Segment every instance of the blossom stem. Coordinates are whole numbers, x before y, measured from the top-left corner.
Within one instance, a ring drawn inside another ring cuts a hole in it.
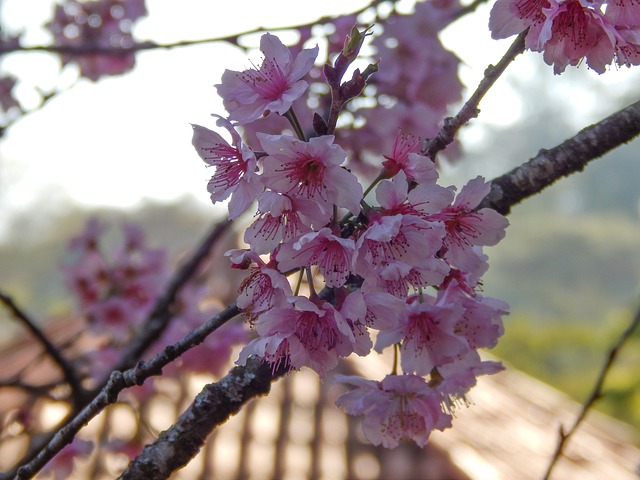
[[[385,178],[385,177],[382,171],[372,182],[366,189],[363,194],[363,200],[368,194],[381,180]]]
[[[304,269],[306,271],[307,281],[309,286],[310,292],[309,297],[310,299],[318,296],[315,290],[313,282],[313,278],[312,274],[311,269],[312,268],[308,267]]]
[[[392,370],[391,374],[393,375],[397,375],[398,367],[398,363],[399,353],[400,343],[395,343],[393,346],[394,357],[393,362]]]
[[[301,269],[299,271],[299,277],[296,286],[294,294],[295,296],[299,295],[299,291],[301,286],[302,281],[304,277],[304,271],[305,270]]]
[[[297,137],[301,140],[307,142],[306,137],[304,133],[292,107],[283,115],[289,121],[295,132]]]
[[[421,150],[421,154],[435,160],[437,153],[443,150],[454,141],[456,135],[460,128],[472,119],[477,117],[480,111],[478,107],[481,100],[515,58],[525,50],[525,38],[528,32],[528,28],[518,36],[502,58],[495,66],[489,65],[485,71],[484,77],[478,86],[476,90],[463,106],[455,117],[446,118],[443,126],[436,136],[426,141]]]

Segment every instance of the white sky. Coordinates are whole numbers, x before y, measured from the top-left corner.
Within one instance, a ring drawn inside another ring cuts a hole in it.
[[[224,113],[214,88],[225,68],[240,69],[247,66],[245,54],[225,45],[209,44],[166,51],[144,52],[138,55],[135,70],[127,75],[104,79],[97,83],[84,81],[52,101],[42,110],[19,121],[0,142],[0,238],[12,232],[3,231],[7,218],[16,212],[65,205],[67,200],[91,205],[132,206],[142,199],[173,200],[190,192],[207,204],[206,182],[209,174],[191,147],[191,122],[215,127],[209,113]],[[325,0],[321,2],[236,0],[232,2],[205,0],[146,0],[150,14],[136,29],[137,38],[166,42],[231,34],[261,26],[270,27],[307,22],[324,15],[349,13],[368,2],[352,0]],[[487,28],[488,6],[458,22],[443,35],[445,45],[459,55],[465,64],[461,71],[463,82],[471,87],[477,83],[488,63],[498,61],[512,40],[493,42]],[[24,79],[20,92],[27,101],[34,82],[64,84],[66,77],[57,78],[58,60],[47,54],[23,54],[9,56],[3,60],[3,66]],[[483,129],[504,124],[519,115],[519,93],[510,87],[508,79],[501,79],[503,85],[490,93],[481,105],[483,125],[466,131],[469,142],[481,138]],[[47,43],[48,37],[36,29],[49,17],[51,0],[4,0],[3,19],[14,28],[27,28],[29,43]],[[597,103],[596,97],[559,78],[558,86],[575,96],[576,115],[583,123]],[[598,80],[619,89],[628,75],[628,69],[602,75]],[[513,75],[528,75],[528,60],[520,60],[513,68]],[[583,67],[581,75],[597,76]]]

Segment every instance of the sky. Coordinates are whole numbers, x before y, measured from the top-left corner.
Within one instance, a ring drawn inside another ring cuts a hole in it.
[[[224,113],[214,88],[225,68],[240,70],[248,65],[246,54],[228,45],[207,44],[167,51],[157,50],[138,54],[134,72],[94,82],[83,80],[38,111],[14,124],[0,144],[0,240],[12,234],[6,228],[10,216],[26,212],[45,215],[55,208],[65,209],[71,202],[92,206],[132,207],[144,200],[172,201],[193,194],[204,206],[209,202],[205,184],[210,175],[191,147],[191,122],[215,128],[211,113]],[[167,42],[232,34],[263,26],[267,28],[310,22],[321,16],[352,12],[368,2],[352,0],[326,0],[319,2],[237,0],[233,3],[207,0],[183,0],[176,2],[147,0],[149,15],[135,29],[136,39]],[[512,40],[493,41],[486,26],[489,8],[485,6],[476,13],[457,22],[442,34],[443,43],[462,58],[461,77],[465,85],[476,86],[487,64],[498,61]],[[481,104],[482,120],[464,132],[467,143],[481,142],[487,129],[503,128],[526,112],[522,112],[517,78],[532,75],[531,62],[542,62],[540,56],[529,52],[511,68],[508,74]],[[31,53],[7,56],[1,65],[21,78],[20,99],[33,103],[33,86],[65,86],[73,76],[72,70],[59,73],[58,60],[52,55]],[[558,81],[557,96],[570,98],[579,129],[587,119],[597,120],[601,115],[597,96],[592,94],[588,83],[596,81],[610,91],[621,91],[629,81],[628,69],[613,71],[602,77],[582,67],[578,77],[586,78],[586,87],[576,88],[575,81]],[[2,16],[9,28],[26,30],[26,41],[31,44],[46,44],[49,39],[39,26],[46,23],[51,11],[51,0],[4,0]],[[401,2],[402,8],[408,8],[409,2]]]

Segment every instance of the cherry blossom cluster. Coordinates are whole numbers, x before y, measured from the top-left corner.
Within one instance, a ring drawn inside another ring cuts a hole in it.
[[[500,371],[499,363],[481,360],[477,349],[494,347],[503,331],[501,318],[509,309],[505,303],[479,294],[480,278],[489,266],[481,247],[499,243],[509,222],[494,210],[477,208],[491,186],[480,177],[473,179],[456,194],[456,188],[437,185],[438,175],[434,161],[420,154],[421,138],[395,128],[386,130],[393,147],[377,154],[379,176],[365,189],[346,165],[349,155],[335,139],[335,118],[344,104],[361,93],[378,65],[354,70],[350,79],[342,80],[357,55],[368,32],[352,28],[337,58],[322,69],[331,93],[331,110],[325,115],[297,116],[295,103],[302,98],[308,86],[304,77],[314,66],[318,47],[290,50],[276,37],[266,33],[261,40],[262,63],[243,71],[226,70],[217,89],[229,114],[227,118],[216,115],[217,125],[227,131],[230,141],[203,126],[193,125],[193,145],[203,161],[215,169],[207,187],[213,203],[229,199],[229,219],[236,220],[256,202],[257,210],[243,237],[249,248],[227,251],[233,267],[247,269],[249,274],[240,288],[237,304],[254,325],[257,335],[240,353],[239,364],[256,355],[281,371],[309,367],[323,377],[343,358],[355,353],[362,356],[391,347],[397,363],[382,381],[340,376],[339,381],[356,387],[336,402],[349,414],[364,415],[364,433],[373,444],[395,447],[401,439],[411,439],[424,446],[432,429],[449,427],[455,406],[466,402],[466,392],[475,384],[477,375]],[[254,144],[245,143],[237,129],[252,124],[259,130],[262,117],[284,116],[295,135],[256,132]]]
[[[333,132],[337,142],[348,153],[352,170],[366,175],[374,173],[378,167],[377,155],[392,148],[394,137],[387,132],[400,128],[408,132],[419,131],[423,137],[432,137],[437,133],[450,105],[461,100],[462,84],[458,76],[459,58],[444,48],[438,36],[440,31],[452,22],[462,7],[458,0],[438,0],[434,1],[417,2],[410,14],[390,13],[374,7],[359,15],[354,14],[328,19],[321,19],[317,26],[297,28],[301,38],[291,47],[293,53],[300,51],[305,43],[312,41],[324,44],[325,56],[316,62],[304,79],[309,85],[308,94],[293,103],[298,116],[312,116],[315,111],[327,112],[330,107],[330,95],[323,95],[327,90],[321,65],[331,61],[340,53],[344,40],[355,23],[374,24],[366,54],[360,52],[356,61],[365,65],[381,58],[383,68],[368,80],[367,87],[359,96],[358,101],[345,104],[339,129]],[[278,115],[271,115],[253,123],[243,125],[243,135],[247,142],[258,144],[257,133],[282,134],[290,127],[287,121]],[[458,159],[460,147],[454,142],[442,153],[448,161]]]
[[[525,46],[533,51],[543,52],[543,57],[546,63],[553,66],[556,74],[562,73],[568,65],[575,66],[585,60],[589,67],[602,74],[608,65],[615,61],[616,65],[640,65],[640,3],[636,0],[597,0],[593,1],[581,0],[497,0],[492,9],[489,26],[494,39],[505,38],[527,30]]]
[[[136,21],[147,14],[145,0],[96,0],[86,1],[66,0],[56,6],[53,19],[45,26],[53,34],[56,45],[66,47],[90,50],[93,48],[114,50],[132,47],[135,43],[132,35],[132,29]],[[114,53],[110,54],[88,51],[84,53],[78,52],[60,54],[63,64],[76,63],[80,70],[80,75],[95,81],[105,75],[115,75],[124,73],[132,69],[135,64],[135,56],[133,52],[122,54]]]
[[[121,241],[116,244],[109,242],[106,225],[94,218],[88,221],[83,232],[70,240],[67,257],[62,269],[66,284],[87,323],[87,328],[83,330],[86,342],[81,342],[75,353],[83,383],[92,386],[108,377],[121,358],[127,346],[144,327],[144,322],[166,287],[168,268],[167,255],[165,249],[148,247],[142,229],[132,224],[124,224]],[[225,373],[234,347],[247,344],[248,333],[242,324],[228,323],[163,369],[164,377],[183,378],[189,373],[210,374],[220,377]],[[179,340],[220,311],[218,307],[204,301],[209,293],[205,284],[192,281],[183,287],[171,307],[172,319],[160,337],[146,352],[151,357]],[[72,444],[68,445],[49,467],[48,471],[55,472],[55,478],[66,478],[73,467],[74,458],[87,457],[93,450],[95,443],[76,438]],[[142,451],[141,437],[137,435],[129,439],[102,439],[98,444],[102,452],[125,454],[132,460]],[[143,385],[128,389],[119,400],[128,403],[142,403],[158,392],[156,377]],[[26,424],[34,423],[32,419],[25,420]]]
[[[114,252],[107,251],[104,244],[106,225],[93,218],[88,221],[82,234],[71,239],[68,250],[68,258],[62,268],[67,287],[77,301],[81,312],[87,317],[89,327],[97,332],[106,330],[117,342],[122,342],[131,337],[132,329],[136,328],[148,313],[165,280],[167,270],[165,250],[155,249],[146,246],[143,233],[139,227],[131,224],[123,226],[123,239]]]
[[[168,268],[167,254],[164,249],[148,247],[142,231],[138,226],[131,224],[124,225],[122,243],[112,252],[105,247],[106,226],[94,218],[88,222],[83,233],[70,241],[67,262],[62,266],[66,283],[88,324],[88,331],[103,338],[99,348],[86,353],[89,377],[99,379],[108,374],[121,356],[123,348],[136,336],[166,284]],[[221,375],[228,362],[233,346],[247,343],[247,333],[240,324],[227,324],[210,336],[197,348],[191,350],[167,367],[164,373],[170,375],[180,372],[209,373]],[[181,291],[172,311],[175,317],[158,341],[150,348],[150,354],[157,353],[166,345],[174,343],[217,313],[217,308],[201,308],[207,293],[205,285],[191,282]],[[134,389],[139,396],[151,394],[153,389]]]

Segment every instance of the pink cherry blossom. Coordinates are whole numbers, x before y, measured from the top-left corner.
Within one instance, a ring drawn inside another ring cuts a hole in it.
[[[336,381],[357,387],[336,399],[336,405],[351,415],[365,415],[362,426],[365,437],[374,445],[381,445],[386,448],[396,448],[403,439],[411,439],[421,447],[425,446],[432,431],[436,428],[442,430],[451,426],[451,417],[442,411],[440,404],[441,400],[440,394],[430,387],[421,376],[410,375],[388,375],[380,382],[373,381],[354,376],[336,375]]]
[[[243,364],[250,355],[254,354],[272,364],[274,369],[283,366],[294,369],[308,366],[314,370],[322,377],[337,365],[338,357],[345,357],[353,352],[354,335],[349,325],[341,314],[328,302],[320,300],[314,302],[304,297],[295,297],[289,308],[274,308],[260,315],[255,324],[259,337],[248,344],[240,354],[239,363]]]
[[[409,215],[414,215],[424,219],[429,219],[429,215],[438,212],[451,204],[454,198],[454,192],[453,187],[445,188],[433,183],[419,184],[409,192],[408,178],[403,171],[399,171],[391,180],[382,180],[376,188],[376,198],[386,215],[402,214]]]
[[[606,65],[610,64],[613,59],[615,44],[614,32],[611,26],[605,21],[603,13],[598,9],[592,8],[593,3],[588,0],[568,0],[561,2],[550,0],[551,6],[543,11],[548,18],[542,26],[540,42],[545,40],[543,57],[546,63],[554,66],[554,73],[558,74],[563,72],[567,65],[576,65],[585,57],[588,65],[599,73],[604,73]]]
[[[378,352],[390,345],[402,341],[400,352],[403,371],[420,375],[428,375],[433,368],[453,361],[470,348],[465,338],[457,334],[456,329],[457,322],[462,318],[464,311],[460,306],[453,304],[432,304],[432,299],[420,302],[416,301],[407,305],[398,325],[395,329],[380,331],[375,347]]]
[[[485,348],[492,348],[497,344],[499,337],[503,335],[504,330],[501,317],[509,312],[509,306],[503,301],[489,297],[484,297],[478,294],[470,296],[455,281],[448,284],[447,288],[439,291],[439,303],[459,305],[463,307],[463,314],[457,321],[455,327],[456,333],[464,337],[472,349]]]
[[[383,162],[384,170],[383,175],[387,178],[391,178],[402,170],[408,179],[417,183],[435,183],[438,177],[438,173],[433,161],[427,157],[417,154],[421,144],[420,138],[410,134],[404,134],[398,129],[393,145],[392,154],[385,156],[386,160]]]
[[[620,0],[606,4],[606,12],[603,11],[605,0],[496,0],[489,19],[493,38],[505,38],[528,29],[525,46],[531,50],[543,52],[544,61],[553,66],[556,74],[562,73],[568,65],[578,65],[584,58],[590,67],[602,74],[615,57],[618,64],[628,64],[624,51],[627,43],[620,31],[637,27],[640,16],[640,5],[633,1]]]
[[[353,352],[361,356],[365,356],[369,354],[373,345],[367,326],[367,317],[368,309],[363,296],[360,291],[351,292],[346,288],[334,290],[339,311],[345,319],[353,333]]]
[[[127,340],[130,334],[146,316],[160,292],[166,277],[166,252],[162,249],[149,248],[146,244],[142,230],[132,225],[125,225],[123,229],[124,237],[115,252],[106,252],[103,245],[104,226],[95,220],[90,220],[87,225],[83,234],[71,240],[69,246],[70,259],[63,265],[62,269],[67,286],[75,297],[82,311],[87,317],[91,329],[100,332],[107,332],[118,342]]]
[[[227,143],[219,134],[199,125],[192,125],[194,133],[192,143],[199,155],[205,163],[217,169],[208,184],[208,189],[213,203],[219,202],[231,196],[229,204],[229,217],[232,221],[245,212],[264,188],[257,174],[257,160],[252,150],[242,143],[240,136],[229,122],[220,117],[217,123],[229,131],[233,140],[233,146]]]
[[[363,190],[356,176],[340,166],[346,160],[346,152],[339,146],[334,143],[334,136],[324,136],[311,138],[307,143],[291,136],[258,134],[263,148],[268,155],[263,161],[264,171],[262,176],[265,185],[277,192],[314,201],[326,211],[331,211],[333,205],[346,208],[355,215],[359,213]]]
[[[353,262],[355,273],[365,278],[379,275],[379,270],[395,260],[417,267],[427,267],[430,259],[440,250],[445,232],[442,224],[434,222],[428,222],[412,215],[397,214],[390,216],[381,215],[374,219],[359,237],[356,243],[356,251]]]
[[[111,296],[92,306],[89,310],[90,324],[97,333],[101,333],[106,330],[117,341],[123,341],[127,339],[131,328],[142,319],[138,311],[129,301],[122,297],[116,296]]]
[[[500,362],[492,361],[483,361],[476,350],[469,350],[455,362],[438,367],[437,373],[432,373],[432,377],[430,383],[443,397],[443,404],[447,412],[452,413],[462,404],[468,406],[470,402],[466,398],[467,393],[477,382],[477,377],[481,375],[488,375],[498,373],[504,370],[504,366]]]
[[[383,286],[384,290],[398,297],[405,298],[410,294],[410,288],[417,290],[422,287],[438,285],[445,279],[449,270],[449,266],[441,259],[433,257],[424,258],[424,260],[420,266],[413,266],[406,263],[393,260],[389,262],[378,271],[377,285]],[[363,289],[370,289],[374,279],[373,277],[367,277],[363,285]]]
[[[226,253],[234,263],[242,263],[246,259],[256,266],[250,267],[250,273],[243,281],[240,287],[236,305],[245,312],[250,318],[254,319],[263,312],[275,307],[288,308],[287,299],[293,295],[287,278],[276,269],[273,260],[267,264],[255,253],[242,250],[231,250]]]
[[[637,0],[608,0],[605,15],[606,18],[610,23],[619,27],[636,28],[640,26],[640,2]]]
[[[304,234],[311,232],[311,225],[325,225],[330,219],[330,212],[322,209],[314,202],[302,198],[292,197],[268,190],[261,194],[258,199],[258,208],[257,219],[245,230],[244,241],[251,246],[252,250],[258,253],[268,253],[273,251],[280,243],[295,239]]]
[[[221,83],[216,86],[218,93],[222,98],[225,107],[230,114],[229,120],[239,124],[244,124],[252,122],[271,111],[284,115],[291,107],[293,102],[302,96],[308,87],[307,82],[302,79],[311,69],[318,53],[318,47],[311,49],[305,49],[298,53],[294,60],[290,51],[277,37],[267,33],[261,37],[260,49],[265,57],[260,67],[248,69],[242,72],[227,70],[222,75]]]
[[[497,0],[492,9],[490,14],[489,27],[491,31],[492,38],[497,39],[507,38],[513,35],[519,34],[529,28],[526,40],[526,47],[534,50],[539,50],[543,47],[538,41],[543,23],[548,19],[542,11],[550,6],[549,0]]]
[[[640,26],[633,29],[620,29],[616,31],[618,42],[617,40],[615,55],[617,64],[621,66],[625,65],[629,67],[632,65],[640,65]]]
[[[404,299],[398,297],[385,292],[367,292],[360,289],[349,293],[343,301],[340,307],[340,312],[347,318],[364,324],[368,327],[380,330],[385,329],[391,329],[396,327],[400,317],[404,311],[405,305]]]
[[[478,210],[474,210],[490,190],[490,183],[485,181],[481,176],[469,181],[462,189],[451,206],[443,209],[440,213],[428,216],[429,219],[443,221],[446,229],[446,235],[444,239],[444,257],[450,264],[463,270],[471,270],[477,263],[477,252],[471,247],[476,246],[488,246],[497,244],[505,236],[505,229],[509,223],[506,218],[493,209],[485,208]]]
[[[303,235],[297,241],[284,244],[280,249],[276,258],[281,271],[286,271],[305,266],[317,265],[328,287],[339,287],[343,285],[351,272],[351,266],[355,245],[353,239],[345,239],[335,236],[328,227],[320,230]]]

